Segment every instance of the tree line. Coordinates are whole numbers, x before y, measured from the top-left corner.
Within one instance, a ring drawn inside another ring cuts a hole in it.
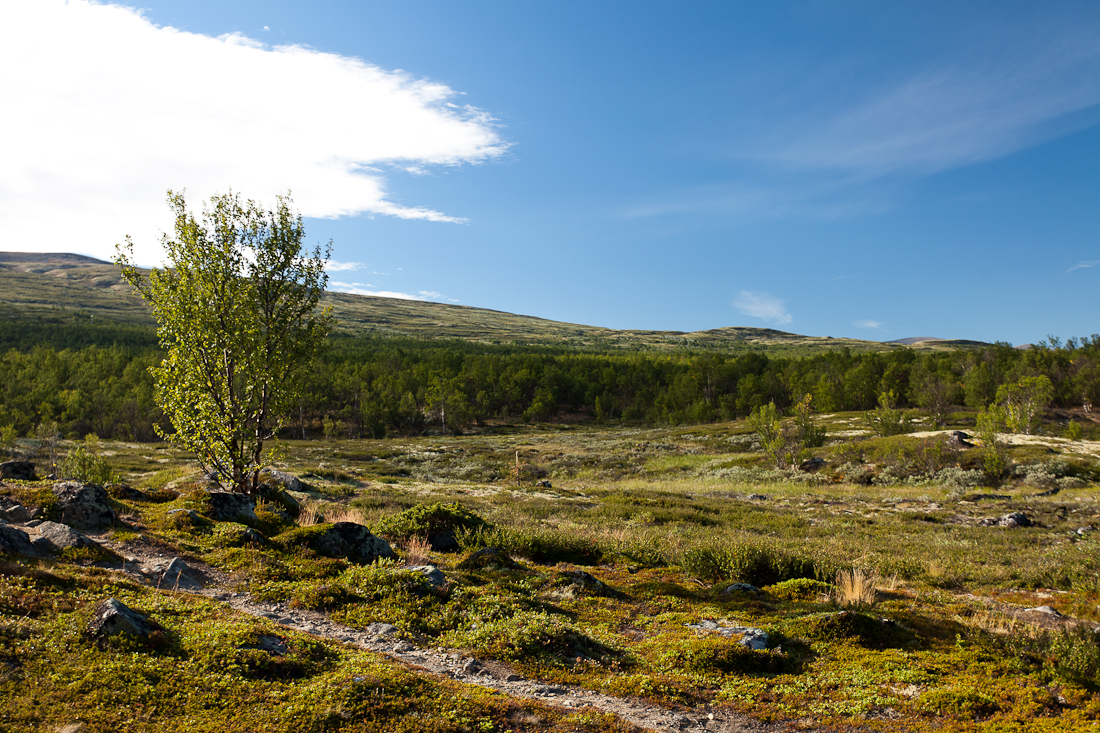
[[[701,423],[742,418],[771,403],[788,414],[809,394],[818,412],[869,411],[888,401],[898,408],[919,408],[939,423],[957,405],[983,409],[995,401],[999,389],[1027,377],[1045,376],[1051,383],[1050,405],[1063,408],[1100,404],[1100,335],[1064,341],[1053,337],[1022,351],[1005,344],[940,352],[919,352],[905,348],[879,353],[854,353],[844,348],[803,357],[773,356],[759,352],[731,354],[714,353],[580,352],[562,348],[497,345],[391,337],[356,338],[336,335],[313,365],[301,396],[290,409],[283,437],[310,438],[325,434],[364,437],[462,431],[495,419],[534,422],[586,420],[640,425]],[[39,424],[55,422],[63,435],[147,441],[156,440],[155,426],[168,426],[155,400],[150,367],[160,364],[164,352],[135,338],[133,343],[64,348],[43,345],[9,349],[0,359],[0,426],[11,426],[21,435],[31,435]]]

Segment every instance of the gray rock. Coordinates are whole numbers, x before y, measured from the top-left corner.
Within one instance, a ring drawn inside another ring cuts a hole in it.
[[[32,481],[35,479],[33,462],[14,460],[0,463],[0,479],[23,480]]]
[[[739,582],[730,585],[725,588],[724,592],[728,594],[736,592],[743,592],[760,593],[759,588],[747,583]]]
[[[1096,529],[1090,525],[1086,525],[1076,529],[1076,534],[1081,535],[1091,532]]]
[[[717,633],[726,638],[739,637],[736,642],[742,646],[756,650],[762,650],[766,649],[769,638],[767,633],[761,629],[753,627],[737,626],[723,626],[712,620],[705,619],[696,624],[686,624],[687,627]]]
[[[354,562],[366,564],[372,563],[381,558],[393,557],[392,548],[386,540],[375,536],[365,526],[349,522],[338,522],[311,543],[314,549],[322,555],[335,558],[346,558]]]
[[[0,517],[10,523],[23,523],[32,519],[37,513],[37,509],[32,511],[20,504],[15,504],[0,511]]]
[[[252,501],[248,496],[238,493],[213,491],[207,493],[206,498],[209,508],[206,512],[210,519],[217,521],[226,521],[246,523],[253,522],[257,520]]]
[[[45,521],[34,528],[38,536],[32,543],[38,550],[46,552],[54,552],[73,547],[87,547],[98,546],[96,542],[77,532],[67,525],[50,521]]]
[[[952,431],[946,441],[947,445],[954,448],[965,449],[974,447],[973,443],[969,441],[970,436],[966,433],[962,431]]]
[[[143,638],[147,637],[157,629],[157,625],[148,619],[145,615],[131,609],[116,598],[112,597],[100,602],[94,609],[93,616],[87,626],[87,632],[93,636],[102,637],[109,637],[124,633]]]
[[[816,456],[801,462],[799,466],[799,470],[805,472],[815,472],[825,467],[826,463],[824,459]]]
[[[1058,618],[1064,615],[1049,605],[1043,605],[1041,606],[1024,609],[1027,612],[1034,612]]]
[[[289,473],[273,469],[265,469],[261,475],[261,480],[266,483],[276,485],[287,491],[301,492],[305,490],[304,486],[298,478]]]
[[[36,550],[31,543],[27,533],[21,529],[4,524],[0,524],[0,553],[24,555],[34,555],[38,554]]]
[[[130,501],[149,501],[151,497],[145,492],[125,484],[115,483],[104,486],[110,496],[120,499]]]
[[[1014,512],[1000,518],[997,523],[1000,526],[1009,528],[1020,527],[1028,527],[1033,526],[1033,522],[1022,512]]]
[[[257,642],[254,644],[244,645],[237,648],[243,649],[251,649],[263,651],[274,656],[284,656],[290,651],[283,638],[273,635],[263,634],[258,636]]]
[[[400,629],[393,625],[379,622],[375,622],[368,625],[365,630],[370,634],[377,637],[386,637],[395,635],[399,633]]]
[[[116,514],[110,503],[110,497],[101,486],[70,481],[53,484],[52,491],[57,500],[57,506],[60,511],[61,522],[77,529],[95,529],[109,527],[116,519]]]
[[[405,570],[417,572],[421,574],[430,585],[438,587],[445,585],[446,581],[444,574],[440,569],[433,565],[424,565],[422,566],[412,566],[405,568]]]
[[[190,576],[191,568],[181,559],[177,557],[171,560],[164,569],[159,571],[159,587],[167,589],[188,588],[201,588],[202,584]]]
[[[166,516],[183,515],[189,518],[193,522],[201,522],[204,518],[197,512],[193,510],[184,508],[174,508],[166,512]]]
[[[536,482],[535,486],[541,488],[552,488],[552,483],[548,480],[541,480]]]

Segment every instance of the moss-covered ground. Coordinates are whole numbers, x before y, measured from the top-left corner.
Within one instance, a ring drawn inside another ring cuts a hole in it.
[[[289,442],[283,467],[307,482],[298,522],[271,506],[261,507],[254,527],[266,540],[257,544],[245,525],[207,520],[186,457],[160,445],[107,444],[113,468],[148,497],[117,500],[120,519],[110,538],[121,547],[155,546],[228,572],[236,592],[327,613],[333,620],[361,630],[373,622],[393,623],[408,642],[506,662],[521,675],[671,706],[725,708],[805,727],[880,730],[1078,731],[1100,725],[1100,559],[1097,445],[1054,440],[1008,447],[1014,469],[995,486],[981,478],[976,450],[950,451],[930,437],[846,438],[815,451],[827,464],[814,474],[770,469],[744,425],[736,423],[686,429],[497,428],[478,435],[395,439]],[[610,716],[551,708],[414,672],[368,652],[232,613],[217,601],[136,584],[108,567],[111,558],[71,552],[64,557],[6,562],[0,569],[0,729],[31,730],[82,722],[91,730],[627,730]],[[368,567],[318,555],[311,547],[309,524],[351,519],[390,536],[399,558]],[[83,632],[92,604],[111,595],[151,615],[164,631],[149,642],[93,640]],[[432,516],[431,534],[449,510],[455,517],[455,551],[434,551],[416,536],[417,518]],[[769,647],[757,652],[694,623],[765,629]],[[48,483],[9,482],[0,492],[49,512]],[[837,572],[855,569],[871,592],[858,600],[836,586]],[[441,588],[402,566],[435,563],[447,577]],[[254,647],[261,636],[278,636],[290,651],[276,658]],[[1003,527],[992,522],[1015,511],[1026,514],[1033,526]],[[835,436],[859,416],[827,417]],[[195,509],[198,521],[171,510]],[[1043,605],[1061,614],[1025,611]],[[502,553],[470,555],[489,546]],[[729,588],[738,581],[760,589]]]

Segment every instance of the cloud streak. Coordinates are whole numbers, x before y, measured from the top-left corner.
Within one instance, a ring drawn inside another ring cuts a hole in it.
[[[855,322],[854,324],[856,327],[863,328],[881,330],[884,324],[878,321],[869,319]]]
[[[239,34],[212,37],[155,25],[131,8],[79,0],[10,0],[0,5],[0,85],[7,114],[0,119],[5,161],[0,168],[0,234],[8,248],[43,251],[66,249],[107,257],[127,233],[134,235],[139,261],[160,260],[157,231],[171,229],[164,191],[185,189],[192,204],[231,187],[264,203],[289,189],[304,216],[327,218],[367,214],[443,222],[463,221],[453,214],[395,201],[386,188],[389,175],[493,160],[507,151],[494,119],[481,109],[457,103],[458,93],[443,84],[376,67],[364,61],[299,46],[269,46]]]
[[[793,319],[786,309],[784,301],[766,292],[748,291],[741,291],[733,303],[734,307],[747,316],[760,319],[780,325],[789,324]]]
[[[1100,265],[1100,260],[1093,260],[1089,261],[1082,261],[1069,268],[1066,272],[1071,272],[1080,269],[1090,268],[1095,266]]]

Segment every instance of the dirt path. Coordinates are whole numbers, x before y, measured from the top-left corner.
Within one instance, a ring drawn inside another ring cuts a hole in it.
[[[120,545],[102,536],[88,535],[126,559],[125,565],[114,567],[136,582],[164,589],[197,594],[222,602],[242,613],[265,618],[283,627],[356,646],[388,657],[421,672],[493,689],[512,697],[532,699],[566,709],[592,708],[600,712],[611,713],[647,731],[666,732],[716,731],[723,733],[777,733],[788,730],[788,726],[770,725],[725,711],[704,709],[677,711],[641,701],[610,696],[571,686],[551,685],[519,676],[506,666],[494,661],[482,660],[437,648],[415,646],[396,636],[397,628],[384,624],[373,624],[364,632],[334,622],[321,612],[292,608],[280,603],[254,603],[248,594],[232,590],[233,580],[227,575],[195,559],[183,560],[187,567],[180,575],[178,565],[173,566],[176,555],[170,548],[148,543]]]

